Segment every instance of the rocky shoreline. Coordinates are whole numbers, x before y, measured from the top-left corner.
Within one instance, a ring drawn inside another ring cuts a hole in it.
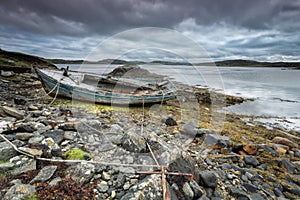
[[[287,133],[282,130],[269,130],[262,126],[253,126],[246,123],[236,115],[227,115],[222,124],[222,129],[211,123],[211,118],[218,116],[212,108],[212,100],[216,94],[204,89],[188,88],[182,85],[177,86],[185,99],[195,98],[198,104],[192,101],[187,107],[175,100],[162,105],[157,105],[145,108],[113,108],[109,106],[77,104],[69,100],[58,99],[51,105],[52,97],[36,99],[45,95],[40,83],[35,75],[30,73],[21,73],[7,77],[1,76],[0,97],[1,104],[0,115],[0,154],[0,199],[144,199],[163,199],[163,190],[165,183],[172,199],[300,199],[300,160],[299,135],[293,132]],[[229,105],[243,102],[245,99],[227,96],[223,105]],[[194,113],[190,110],[198,110],[200,115],[193,122]],[[166,182],[162,182],[161,173],[166,174]]]

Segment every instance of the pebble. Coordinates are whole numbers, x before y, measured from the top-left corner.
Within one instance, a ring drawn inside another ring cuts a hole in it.
[[[107,181],[111,179],[111,175],[108,173],[104,171],[102,172],[102,176],[101,176],[103,180]]]
[[[251,165],[255,167],[259,165],[259,162],[255,157],[251,156],[245,156],[244,160],[246,164],[247,164]]]
[[[57,177],[53,179],[49,182],[49,186],[54,186],[61,181],[63,180],[59,177]]]
[[[198,184],[195,180],[191,180],[189,183],[189,184],[192,189],[194,193],[194,197],[197,198],[201,197],[205,192],[203,190]]]
[[[192,200],[194,197],[194,193],[190,186],[188,182],[185,182],[183,185],[182,189],[185,197],[185,199],[190,200]]]
[[[33,137],[35,135],[32,133],[22,132],[24,133],[17,133],[15,137],[15,139],[20,139],[18,140],[26,141]]]
[[[215,188],[217,185],[217,178],[214,172],[210,171],[206,171],[208,170],[200,172],[200,176],[202,180],[207,187]]]
[[[34,156],[41,156],[43,154],[42,150],[36,149],[25,147],[19,147],[19,151],[20,150]]]
[[[101,181],[97,186],[98,191],[102,193],[107,192],[107,191],[109,188],[109,187],[106,181]]]
[[[44,136],[34,136],[36,137],[31,137],[28,142],[28,144],[35,146],[36,146],[40,145],[44,138]]]
[[[128,182],[126,182],[123,187],[124,190],[128,190],[130,188],[131,184]]]

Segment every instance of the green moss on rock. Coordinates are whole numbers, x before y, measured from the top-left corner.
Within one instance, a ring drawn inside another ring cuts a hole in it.
[[[88,160],[92,158],[91,154],[89,154],[89,153],[82,150],[82,149],[74,148],[76,149],[72,149],[63,154],[63,158],[67,160]]]

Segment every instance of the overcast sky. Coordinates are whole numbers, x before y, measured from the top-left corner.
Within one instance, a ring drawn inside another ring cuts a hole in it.
[[[165,0],[53,0],[49,1],[23,0],[1,0],[0,9],[0,49],[23,52],[49,58],[85,59],[99,47],[103,41],[114,39],[111,46],[105,46],[107,53],[98,58],[113,58],[117,56],[117,50],[121,48],[128,48],[130,53],[122,57],[135,60],[171,59],[174,52],[159,51],[160,57],[148,49],[134,51],[132,44],[137,48],[142,42],[150,42],[145,48],[152,48],[155,42],[160,42],[159,48],[168,49],[185,47],[183,43],[186,39],[181,40],[178,36],[186,37],[198,44],[202,50],[206,50],[208,56],[214,60],[235,59],[248,59],[264,61],[300,61],[300,0]],[[151,29],[154,33],[150,36],[161,39],[152,41],[148,39],[144,41],[141,37],[148,34],[148,29],[137,29],[136,33],[130,29],[148,27],[167,28],[165,32],[160,29]],[[188,49],[190,55],[198,56],[198,53],[192,53],[200,49],[192,47]],[[172,37],[172,32],[167,29],[174,30],[176,37]],[[129,30],[130,36],[121,33]],[[186,53],[178,56],[185,57]],[[182,54],[178,50],[176,54]],[[101,52],[105,52],[102,47]]]

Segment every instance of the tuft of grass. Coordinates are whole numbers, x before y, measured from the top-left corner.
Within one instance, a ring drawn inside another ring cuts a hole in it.
[[[89,153],[82,150],[83,149],[76,148],[74,149],[72,149],[63,154],[63,158],[67,160],[88,160],[92,158],[92,157]]]

